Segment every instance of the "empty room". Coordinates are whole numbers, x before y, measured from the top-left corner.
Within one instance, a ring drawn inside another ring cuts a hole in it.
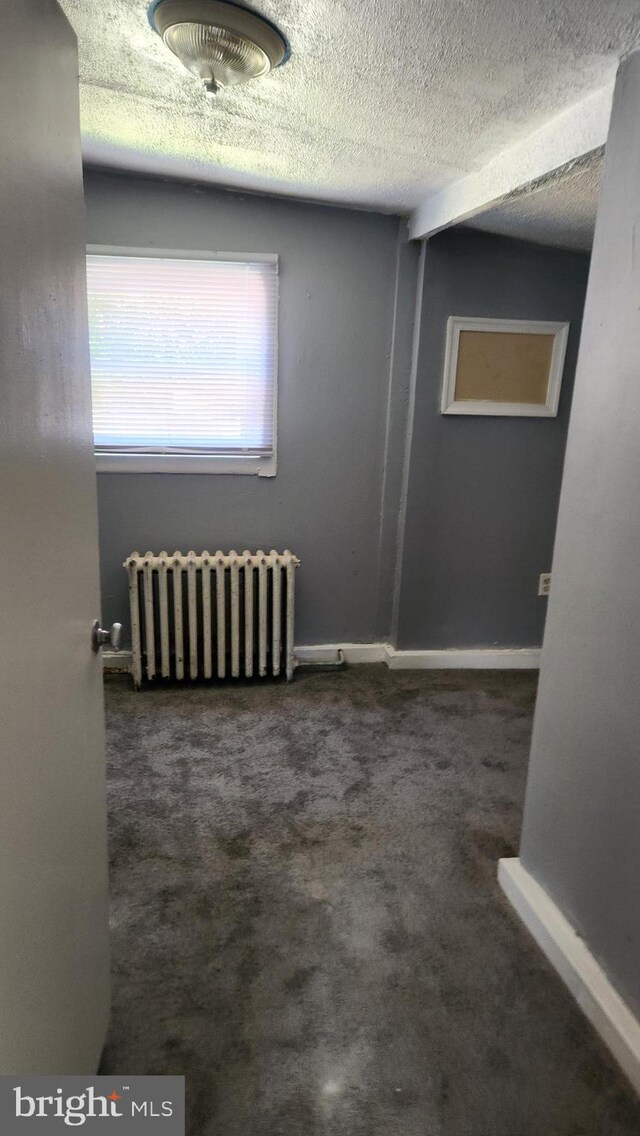
[[[0,254],[1,741],[0,1112],[2,1134],[105,1128],[104,1120],[122,1119],[122,1131],[204,1136],[636,1136],[640,1131],[640,587],[640,255],[640,2],[481,3],[277,0],[0,0],[2,211]]]

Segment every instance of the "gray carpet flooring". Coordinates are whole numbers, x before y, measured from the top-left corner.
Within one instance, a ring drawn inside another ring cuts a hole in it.
[[[638,1136],[640,1104],[561,983],[520,924],[495,884],[497,859],[517,851],[535,687],[534,675],[515,672],[391,672],[381,666],[361,666],[338,672],[298,672],[293,684],[178,686],[133,692],[122,677],[107,682],[114,1000],[113,1022],[101,1070],[106,1073],[186,1074],[189,1136]]]

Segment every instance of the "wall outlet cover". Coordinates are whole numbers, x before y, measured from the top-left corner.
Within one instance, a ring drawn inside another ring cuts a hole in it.
[[[551,580],[551,573],[541,573],[539,579],[538,596],[547,596],[550,594]]]

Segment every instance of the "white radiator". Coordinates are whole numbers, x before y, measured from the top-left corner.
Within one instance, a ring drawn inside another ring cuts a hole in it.
[[[289,551],[266,553],[260,550],[256,552],[174,553],[132,553],[123,564],[129,575],[132,651],[132,673],[135,687],[139,687],[144,674],[149,681],[157,677],[179,679],[246,677],[286,674],[287,680],[292,678],[294,666],[294,595],[295,571],[300,561]]]

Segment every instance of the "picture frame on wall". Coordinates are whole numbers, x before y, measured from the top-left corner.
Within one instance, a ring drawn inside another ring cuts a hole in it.
[[[546,417],[557,417],[569,327],[569,322],[536,321],[452,316],[448,319],[441,407],[442,415],[468,415]]]

